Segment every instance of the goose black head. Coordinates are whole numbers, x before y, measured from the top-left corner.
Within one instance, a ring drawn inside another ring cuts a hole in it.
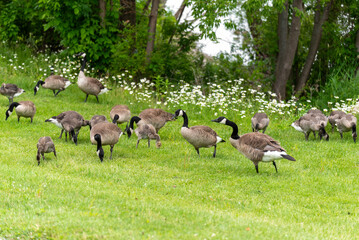
[[[178,118],[179,116],[183,116],[183,110],[181,109],[179,109],[175,111],[174,118]]]
[[[223,124],[226,124],[227,119],[224,117],[219,117],[216,119],[210,121],[215,122]]]

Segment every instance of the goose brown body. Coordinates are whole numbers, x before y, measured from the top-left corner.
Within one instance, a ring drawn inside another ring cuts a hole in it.
[[[183,116],[184,122],[181,131],[182,136],[192,145],[193,145],[199,156],[199,148],[207,148],[214,147],[214,151],[213,156],[214,158],[216,155],[216,149],[217,143],[221,142],[225,142],[218,135],[214,130],[207,126],[201,125],[194,126],[190,127],[188,125],[188,118],[186,112],[180,109],[178,109],[175,113],[175,117],[182,116]]]
[[[40,84],[43,88],[52,90],[54,94],[54,96],[57,96],[59,92],[64,91],[71,83],[69,80],[59,75],[51,75],[48,77],[43,81],[39,81],[35,87],[34,90],[34,92],[35,96],[39,89]],[[57,94],[56,92],[55,94],[55,90],[58,90]]]
[[[343,132],[353,131],[352,132],[352,136],[355,143],[356,141],[357,136],[356,129],[357,123],[357,119],[354,115],[350,114],[346,114],[336,121],[336,125],[341,136],[342,139],[343,137]]]
[[[309,135],[312,131],[315,137],[315,132],[318,131],[319,133],[320,138],[324,137],[324,139],[329,140],[329,136],[326,132],[325,130],[325,126],[326,126],[328,121],[326,117],[321,115],[311,113],[307,113],[294,122],[291,126],[295,128],[295,129],[304,133],[305,137],[305,138],[308,142]]]
[[[42,156],[43,160],[45,160],[44,153],[47,153],[54,152],[55,157],[57,157],[56,155],[56,151],[55,146],[51,138],[52,137],[45,136],[47,137],[41,137],[38,142],[37,145],[37,149],[38,149],[37,153],[37,157],[38,165],[40,164],[40,155]]]
[[[24,89],[19,88],[17,85],[8,83],[10,84],[3,83],[0,88],[0,94],[4,95],[4,96],[8,97],[9,101],[9,105],[13,102],[13,98],[18,96],[25,92]]]
[[[175,119],[174,115],[165,111],[161,109],[145,109],[147,110],[143,110],[139,115],[142,121],[148,124],[150,124],[154,127],[155,127],[157,133],[168,121],[171,121]]]
[[[340,110],[336,110],[331,112],[328,118],[330,125],[331,123],[332,128],[332,132],[334,132],[334,129],[336,125],[336,122],[344,116],[346,115],[346,113]]]
[[[115,121],[119,124],[126,123],[124,122],[129,122],[131,118],[131,112],[127,105],[117,105],[113,107],[110,112],[110,117],[113,122],[116,117],[116,119]],[[115,116],[117,115],[118,117]]]
[[[36,113],[36,108],[34,103],[30,101],[22,101],[18,102],[13,102],[10,106],[8,110],[6,112],[6,121],[13,111],[14,107],[19,122],[20,121],[20,117],[29,118],[31,119],[31,122],[33,122],[33,119]]]
[[[156,147],[159,148],[160,148],[162,144],[161,145],[160,136],[156,133],[156,129],[150,124],[142,123],[144,124],[138,124],[136,129],[135,130],[135,134],[136,134],[138,138],[136,148],[137,148],[140,141],[140,140],[144,139],[148,139],[148,147],[150,147],[150,140],[156,140]]]
[[[89,122],[90,129],[96,125],[97,124],[101,122],[108,122],[105,116],[103,115],[94,115]]]
[[[271,137],[265,134],[257,132],[248,133],[241,136],[238,135],[238,126],[233,122],[229,120],[224,117],[220,117],[211,121],[231,126],[233,130],[230,139],[231,145],[235,148],[247,158],[251,160],[255,166],[257,174],[258,172],[258,162],[272,162],[277,172],[277,168],[275,160],[280,159],[286,159],[292,161],[296,161],[293,157],[287,154],[283,147],[280,146],[279,142],[275,140]]]
[[[269,124],[269,119],[266,113],[257,113],[252,117],[251,121],[252,127],[253,132],[258,132],[259,130],[263,130],[263,134],[264,133]]]
[[[92,143],[93,144],[97,144],[97,152],[100,158],[101,162],[103,161],[103,157],[104,155],[102,147],[104,145],[110,145],[110,150],[111,152],[110,159],[112,159],[112,154],[114,145],[118,142],[122,134],[122,132],[120,128],[118,128],[116,124],[108,122],[100,122],[93,127],[90,132],[90,139]]]

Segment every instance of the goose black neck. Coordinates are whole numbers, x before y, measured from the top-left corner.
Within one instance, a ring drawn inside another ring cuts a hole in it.
[[[99,134],[95,134],[94,137],[94,138],[97,142],[97,151],[101,149],[102,149],[102,145],[101,136]]]
[[[352,133],[356,133],[356,126],[355,123],[352,127]]]
[[[81,69],[82,72],[84,72],[84,70],[86,63],[86,57],[83,57]]]
[[[188,127],[188,117],[186,113],[187,112],[181,111],[183,112],[183,116],[182,114],[184,121],[182,128],[183,127],[189,128]]]
[[[14,108],[15,106],[15,108],[20,105],[18,102],[13,102],[9,107],[8,111],[12,112]]]
[[[226,125],[231,126],[233,130],[231,136],[232,139],[238,139],[240,138],[238,134],[238,128],[237,124],[233,123],[235,122],[229,121],[227,118],[226,123]]]
[[[36,87],[40,87],[39,86],[44,84],[45,82],[40,80],[40,81],[37,82]]]
[[[136,125],[141,119],[141,118],[137,116],[133,116],[130,121],[130,125],[129,126],[132,130],[134,126],[134,122],[136,122]]]
[[[113,123],[116,124],[117,120],[119,119],[119,115],[117,114],[116,113],[113,119]]]

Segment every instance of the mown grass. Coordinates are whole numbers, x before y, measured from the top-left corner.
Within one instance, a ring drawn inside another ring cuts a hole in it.
[[[216,158],[212,158],[213,149],[202,149],[200,158],[195,151],[181,136],[180,129],[183,119],[168,123],[160,132],[163,147],[157,150],[153,141],[151,148],[147,148],[147,142],[143,141],[136,150],[136,136],[129,139],[124,135],[114,149],[113,160],[109,160],[109,147],[105,147],[105,159],[102,164],[95,153],[96,146],[90,144],[88,127],[80,130],[78,146],[59,138],[60,128],[43,120],[67,110],[76,110],[89,120],[94,114],[103,114],[109,117],[109,110],[116,104],[127,104],[134,115],[146,108],[155,106],[150,102],[135,102],[133,97],[118,89],[100,97],[100,105],[90,96],[88,102],[84,104],[84,95],[75,84],[54,98],[50,90],[40,89],[37,95],[33,96],[33,80],[30,76],[7,71],[6,67],[0,65],[2,82],[14,82],[28,91],[14,100],[32,100],[38,108],[33,124],[27,119],[21,119],[19,124],[15,115],[5,121],[5,113],[8,106],[7,98],[0,96],[0,113],[4,113],[4,118],[0,121],[1,135],[0,154],[0,236],[7,239],[192,239],[353,239],[357,237],[358,227],[358,181],[358,148],[348,132],[342,141],[338,133],[331,134],[330,142],[319,141],[311,136],[307,143],[303,135],[289,126],[293,118],[271,115],[271,123],[266,133],[280,141],[289,154],[296,158],[297,162],[278,161],[278,174],[272,164],[261,163],[257,175],[252,163],[233,148],[228,141],[218,145]],[[204,109],[201,113],[186,107],[190,126],[204,124],[212,127],[227,141],[232,130],[226,126],[210,122],[215,117],[213,112]],[[35,158],[37,141],[42,136],[51,136],[56,144],[58,159],[51,154],[45,154],[46,160],[38,166]],[[234,111],[226,116],[239,124],[241,134],[250,131],[250,116],[240,119]],[[163,107],[172,113],[177,109]]]

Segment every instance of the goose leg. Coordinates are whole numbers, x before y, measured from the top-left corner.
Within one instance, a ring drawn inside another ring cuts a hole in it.
[[[56,96],[56,93],[54,89],[53,92],[54,96]]]
[[[98,104],[99,102],[98,96],[97,95],[96,97]]]
[[[266,126],[263,130],[263,135],[265,132],[267,127]]]
[[[253,127],[252,128],[252,132],[254,132],[255,131]]]
[[[344,133],[340,132],[341,139],[343,139],[343,134]]]
[[[20,119],[20,116],[18,116],[18,123]]]
[[[196,149],[196,150],[198,154],[198,156],[200,156],[199,149]]]
[[[62,90],[58,90],[58,91],[54,96],[56,97],[61,91]]]
[[[316,139],[316,133],[317,132],[313,131],[314,138]]]
[[[33,118],[31,118],[31,123],[33,123]]]
[[[86,97],[84,102],[86,102],[88,97],[88,94],[86,94]]]
[[[258,175],[259,173],[258,166],[258,162],[257,165],[255,162],[255,168]]]
[[[334,125],[332,125],[332,133],[334,133]]]
[[[214,151],[213,156],[215,159],[216,155],[216,145],[214,145]]]
[[[59,139],[63,138],[62,137],[62,135],[64,131],[64,129],[62,129],[60,134]]]
[[[43,161],[45,160],[44,155],[44,153],[41,153]]]
[[[110,148],[111,156],[110,154],[110,159],[112,159],[112,157],[113,147],[115,146],[111,145]]]
[[[305,133],[305,140],[308,141],[309,134],[310,132],[309,133]]]
[[[275,161],[273,161],[273,164],[277,173],[278,173],[277,168]]]
[[[148,138],[148,146],[150,149],[150,138]]]
[[[67,131],[65,131],[65,140],[67,143]],[[69,139],[70,137],[70,132],[69,134]]]
[[[56,151],[55,149],[54,151],[54,155],[57,159]]]
[[[137,149],[140,141],[140,140],[139,138],[137,141],[136,147]]]

